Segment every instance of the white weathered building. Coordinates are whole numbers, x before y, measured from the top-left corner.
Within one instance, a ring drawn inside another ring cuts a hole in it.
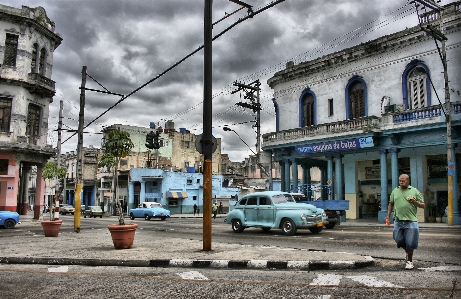
[[[34,217],[38,220],[40,208],[43,204],[44,194],[44,182],[41,175],[43,167],[47,160],[55,154],[55,150],[50,146],[46,144],[48,127],[49,107],[55,93],[55,82],[51,80],[53,61],[53,53],[63,40],[55,31],[55,24],[47,16],[45,10],[41,7],[32,8],[25,6],[18,8],[0,5],[0,55],[1,59],[0,76],[0,210],[18,211],[21,215],[27,213],[28,207],[28,184],[31,167],[37,166],[37,176],[34,213]]]

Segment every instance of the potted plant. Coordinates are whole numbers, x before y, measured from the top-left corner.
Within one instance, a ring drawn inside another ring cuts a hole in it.
[[[49,204],[50,210],[49,209],[50,216],[50,220],[43,220],[42,218],[41,224],[44,231],[45,237],[57,237],[59,233],[62,222],[63,221],[59,219],[55,219],[55,211],[56,201]],[[57,181],[66,177],[66,173],[67,171],[65,167],[58,167],[56,162],[51,161],[46,163],[43,169],[42,177],[49,180],[54,179]],[[59,184],[55,184],[55,193],[57,197],[59,193],[57,186]]]
[[[121,158],[125,158],[134,146],[130,138],[130,134],[119,130],[111,130],[103,142],[104,154],[100,157],[98,165],[100,167],[110,167],[113,171],[113,182],[114,204],[117,208],[118,212],[118,224],[112,224],[108,226],[108,228],[111,234],[114,246],[117,249],[128,249],[132,247],[134,241],[134,237],[138,224],[131,223],[127,225],[124,220],[124,216],[120,202],[118,199],[117,189],[118,185],[118,166]]]

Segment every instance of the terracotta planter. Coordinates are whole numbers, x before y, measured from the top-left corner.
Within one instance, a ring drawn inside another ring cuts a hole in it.
[[[45,220],[41,221],[41,224],[45,234],[45,237],[57,237],[59,233],[62,222],[62,220],[56,220],[50,221],[52,220]]]
[[[117,249],[128,249],[132,247],[134,240],[135,232],[138,226],[138,224],[128,224],[122,225],[116,224],[112,224],[107,226],[111,234],[114,246]]]

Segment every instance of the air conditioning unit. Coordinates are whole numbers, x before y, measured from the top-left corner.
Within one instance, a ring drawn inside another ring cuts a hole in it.
[[[396,104],[392,104],[394,105],[389,105],[384,107],[384,113],[392,113],[396,112]]]
[[[395,112],[403,112],[405,110],[405,106],[402,104],[398,104],[397,106],[396,104],[396,108]]]

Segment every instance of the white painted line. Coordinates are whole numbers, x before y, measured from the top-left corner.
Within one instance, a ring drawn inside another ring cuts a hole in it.
[[[247,265],[248,268],[266,268],[267,266],[267,260],[250,260]]]
[[[461,266],[440,266],[436,267],[422,268],[417,268],[423,270],[427,272],[433,272],[440,271],[442,272],[461,271]]]
[[[290,269],[308,269],[309,267],[309,261],[288,261],[287,264],[287,268]]]
[[[209,280],[208,278],[199,272],[197,271],[188,271],[190,272],[177,273],[175,273],[183,279],[188,280]]]
[[[380,280],[375,277],[366,275],[361,275],[363,276],[347,276],[347,278],[352,279],[352,280],[363,284],[370,287],[387,287],[404,288],[401,286],[395,285],[389,282],[382,280]]]
[[[68,270],[68,266],[59,266],[61,267],[53,268],[48,268],[48,272],[54,272],[52,273],[63,272],[68,272],[69,268]]]
[[[171,265],[169,266],[178,267],[191,267],[193,263],[193,260],[177,259],[171,259],[169,263]]]
[[[335,286],[339,285],[340,282],[342,277],[344,277],[342,275],[330,274],[318,274],[316,278],[310,283],[310,285],[314,285],[319,286],[319,285],[324,286],[328,285],[329,286]]]

